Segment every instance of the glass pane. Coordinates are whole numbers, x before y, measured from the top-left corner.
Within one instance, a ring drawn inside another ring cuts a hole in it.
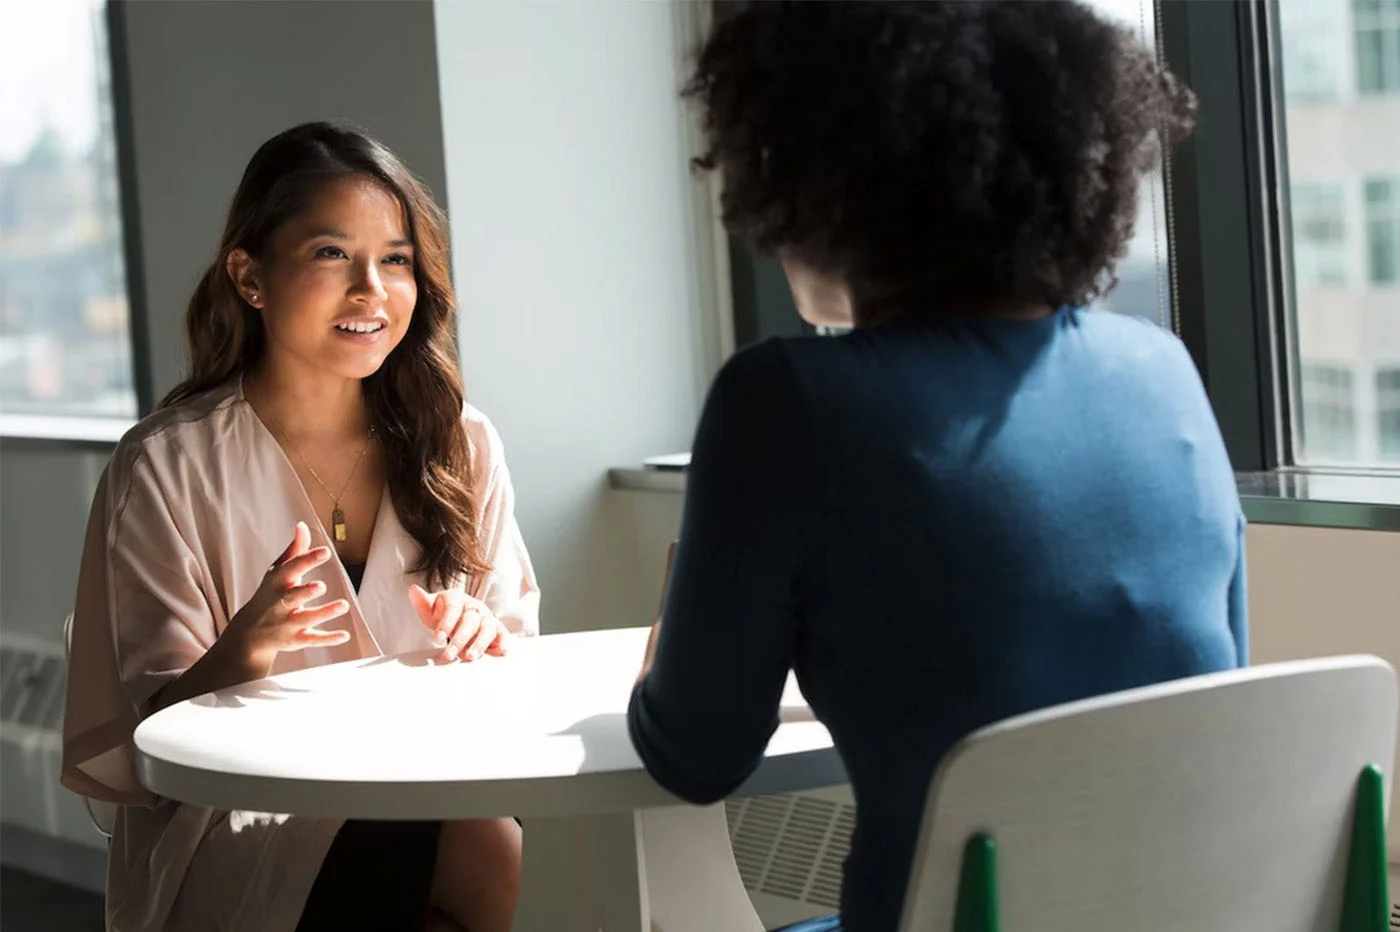
[[[112,124],[109,66],[103,4],[92,0],[54,0],[25,6],[24,29],[0,29],[0,195],[0,410],[8,414],[70,415],[130,418],[136,416]]]
[[[1293,308],[1288,331],[1297,365],[1290,388],[1293,435],[1292,461],[1306,465],[1397,466],[1395,434],[1400,427],[1400,392],[1388,409],[1382,406],[1380,372],[1400,369],[1400,243],[1400,186],[1400,150],[1394,128],[1400,125],[1400,87],[1387,85],[1386,75],[1400,72],[1400,48],[1381,38],[1400,25],[1400,7],[1388,0],[1279,0],[1285,141],[1279,157],[1285,164],[1292,235]],[[1336,88],[1331,96],[1292,93],[1295,86]]]

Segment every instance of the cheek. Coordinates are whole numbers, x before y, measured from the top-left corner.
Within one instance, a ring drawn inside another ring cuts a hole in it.
[[[416,305],[418,292],[416,281],[410,277],[404,280],[385,283],[391,316],[401,331],[406,330]]]

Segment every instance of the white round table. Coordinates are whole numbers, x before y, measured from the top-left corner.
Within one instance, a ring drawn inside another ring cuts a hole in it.
[[[184,701],[149,717],[135,732],[140,778],[152,792],[177,800],[224,809],[363,819],[451,819],[517,816],[525,823],[525,858],[517,932],[686,932],[757,932],[762,928],[738,877],[721,806],[686,807],[649,778],[626,733],[626,709],[647,639],[647,628],[635,628],[514,640],[508,657],[436,666],[428,653],[354,661],[287,674]],[[811,714],[791,677],[782,702],[781,723],[759,768],[738,795],[790,792],[845,782],[846,776],[826,730]]]

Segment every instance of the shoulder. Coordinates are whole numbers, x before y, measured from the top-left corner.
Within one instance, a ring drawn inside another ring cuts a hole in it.
[[[125,510],[134,493],[137,498],[155,505],[168,497],[162,490],[183,473],[205,471],[237,421],[243,407],[236,390],[229,387],[214,390],[152,413],[141,420],[125,433],[114,449],[104,471],[103,483],[111,516],[115,519]]]
[[[496,427],[487,415],[470,403],[464,403],[461,419],[462,426],[467,437],[471,454],[471,471],[475,481],[479,486],[488,483],[493,475],[505,464],[504,444]]]
[[[1179,369],[1184,367],[1194,374],[1195,368],[1186,347],[1178,337],[1168,329],[1152,321],[1103,310],[1079,310],[1072,313],[1071,321],[1078,330],[1105,352],[1111,352],[1138,363],[1151,363]]]
[[[794,401],[797,390],[794,355],[801,355],[805,340],[772,338],[738,351],[725,362],[712,383],[707,407],[734,405],[747,410],[766,410],[773,406],[787,407]]]
[[[191,458],[203,459],[219,447],[221,438],[227,434],[241,413],[243,406],[235,387],[216,389],[154,412],[141,420],[125,433],[115,448],[109,466],[109,473],[128,471],[141,462],[188,462]]]

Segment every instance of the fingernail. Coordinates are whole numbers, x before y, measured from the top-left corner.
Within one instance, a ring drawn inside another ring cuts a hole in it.
[[[433,637],[433,647],[440,648],[446,647],[448,640],[447,635],[443,632],[436,632]]]

